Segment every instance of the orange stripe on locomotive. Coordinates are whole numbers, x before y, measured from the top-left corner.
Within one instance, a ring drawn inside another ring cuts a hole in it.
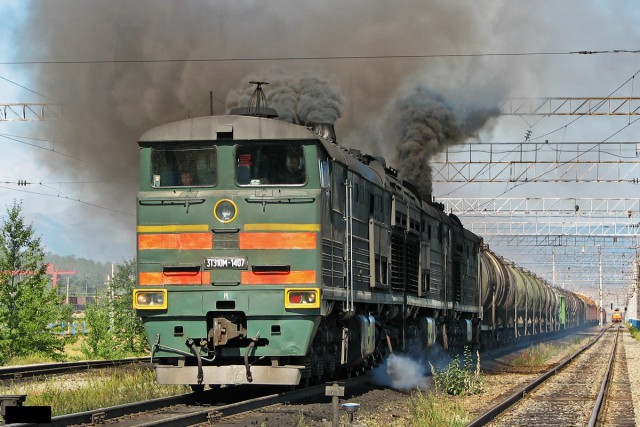
[[[169,234],[161,233],[163,234],[142,234],[138,235],[138,250],[172,249],[176,250],[180,249],[191,250],[211,250],[213,246],[211,233],[191,233]]]

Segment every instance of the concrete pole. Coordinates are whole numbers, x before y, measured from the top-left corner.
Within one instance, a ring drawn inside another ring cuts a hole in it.
[[[553,286],[556,286],[556,265],[555,254],[555,250],[552,250],[552,276]]]
[[[599,256],[599,302],[601,309],[603,306],[603,276],[602,261],[602,257],[601,248],[598,248]],[[603,325],[602,313],[601,311],[599,318],[599,326]]]

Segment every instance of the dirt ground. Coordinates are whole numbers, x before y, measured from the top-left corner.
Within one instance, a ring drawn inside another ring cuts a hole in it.
[[[310,427],[332,427],[332,410],[331,401],[328,396],[324,402],[299,405],[276,405],[248,414],[225,418],[218,425],[225,427],[277,427],[281,426]],[[407,402],[412,392],[383,388],[377,388],[364,393],[340,400],[340,403],[353,402],[361,405],[353,420],[352,427],[362,426],[373,427],[403,427],[412,425]],[[484,392],[478,395],[462,397],[446,396],[452,401],[459,402],[471,416],[469,421],[490,409],[502,398],[513,393],[518,385],[534,379],[539,374],[522,374],[500,373],[483,375]],[[340,426],[349,426],[348,419],[346,414],[341,408],[340,415]],[[427,385],[428,390],[433,387],[430,379]]]
[[[483,362],[483,393],[472,396],[445,396],[446,399],[460,403],[470,416],[469,421],[489,410],[502,399],[515,393],[519,385],[532,381],[552,365],[558,363],[565,353],[558,354],[545,364],[531,368],[515,367],[510,363],[512,358],[517,356],[517,352],[502,358]],[[307,427],[331,427],[333,416],[330,396],[318,403],[277,405],[247,414],[224,418],[218,425],[225,427],[275,427],[284,426]],[[380,386],[364,393],[339,399],[341,404],[348,402],[359,403],[360,407],[353,417],[352,427],[362,426],[373,427],[403,427],[412,425],[407,402],[415,386],[405,391]],[[433,388],[432,377],[428,376],[425,382],[420,383],[420,389],[428,391]],[[347,415],[341,408],[339,415],[341,426],[349,426]],[[556,345],[567,346],[573,338],[559,341]]]
[[[225,427],[238,427],[242,426],[251,427],[257,426],[264,427],[292,426],[323,427],[331,427],[333,418],[331,398],[327,397],[325,403],[277,405],[257,411],[247,416],[228,417],[222,420],[219,425]],[[360,395],[354,396],[347,400],[341,398],[340,403],[352,402],[359,403],[360,407],[354,417],[352,426],[403,426],[409,415],[407,405],[408,393],[389,389],[375,389]],[[341,426],[349,425],[347,415],[342,408],[339,413]]]

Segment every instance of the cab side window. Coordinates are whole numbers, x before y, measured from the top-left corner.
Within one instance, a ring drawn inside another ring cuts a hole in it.
[[[237,145],[235,153],[236,181],[238,185],[244,186],[275,185],[303,185],[306,181],[306,162],[302,146],[294,144],[253,144]]]
[[[170,187],[213,186],[217,184],[217,152],[215,146],[199,147],[191,144],[187,145],[179,144],[169,144],[152,148],[151,159],[151,186],[155,188]]]

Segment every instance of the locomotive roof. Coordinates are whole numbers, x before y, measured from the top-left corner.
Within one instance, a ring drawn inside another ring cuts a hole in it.
[[[148,143],[170,141],[204,141],[219,140],[219,133],[226,135],[220,138],[228,141],[228,134],[233,132],[233,140],[267,140],[271,139],[288,140],[315,140],[319,142],[333,159],[345,165],[350,169],[378,185],[384,188],[383,177],[380,172],[368,167],[333,143],[328,141],[306,127],[275,119],[251,116],[231,115],[222,115],[220,116],[206,116],[177,121],[158,126],[147,131],[139,139],[139,143]]]
[[[188,119],[173,122],[158,126],[147,131],[140,137],[139,141],[144,142],[210,140],[217,140],[219,133],[227,134],[233,131],[233,139],[242,140],[277,139],[310,139],[319,137],[314,133],[305,127],[278,120],[255,117],[232,115],[224,115],[220,116],[207,116]]]

